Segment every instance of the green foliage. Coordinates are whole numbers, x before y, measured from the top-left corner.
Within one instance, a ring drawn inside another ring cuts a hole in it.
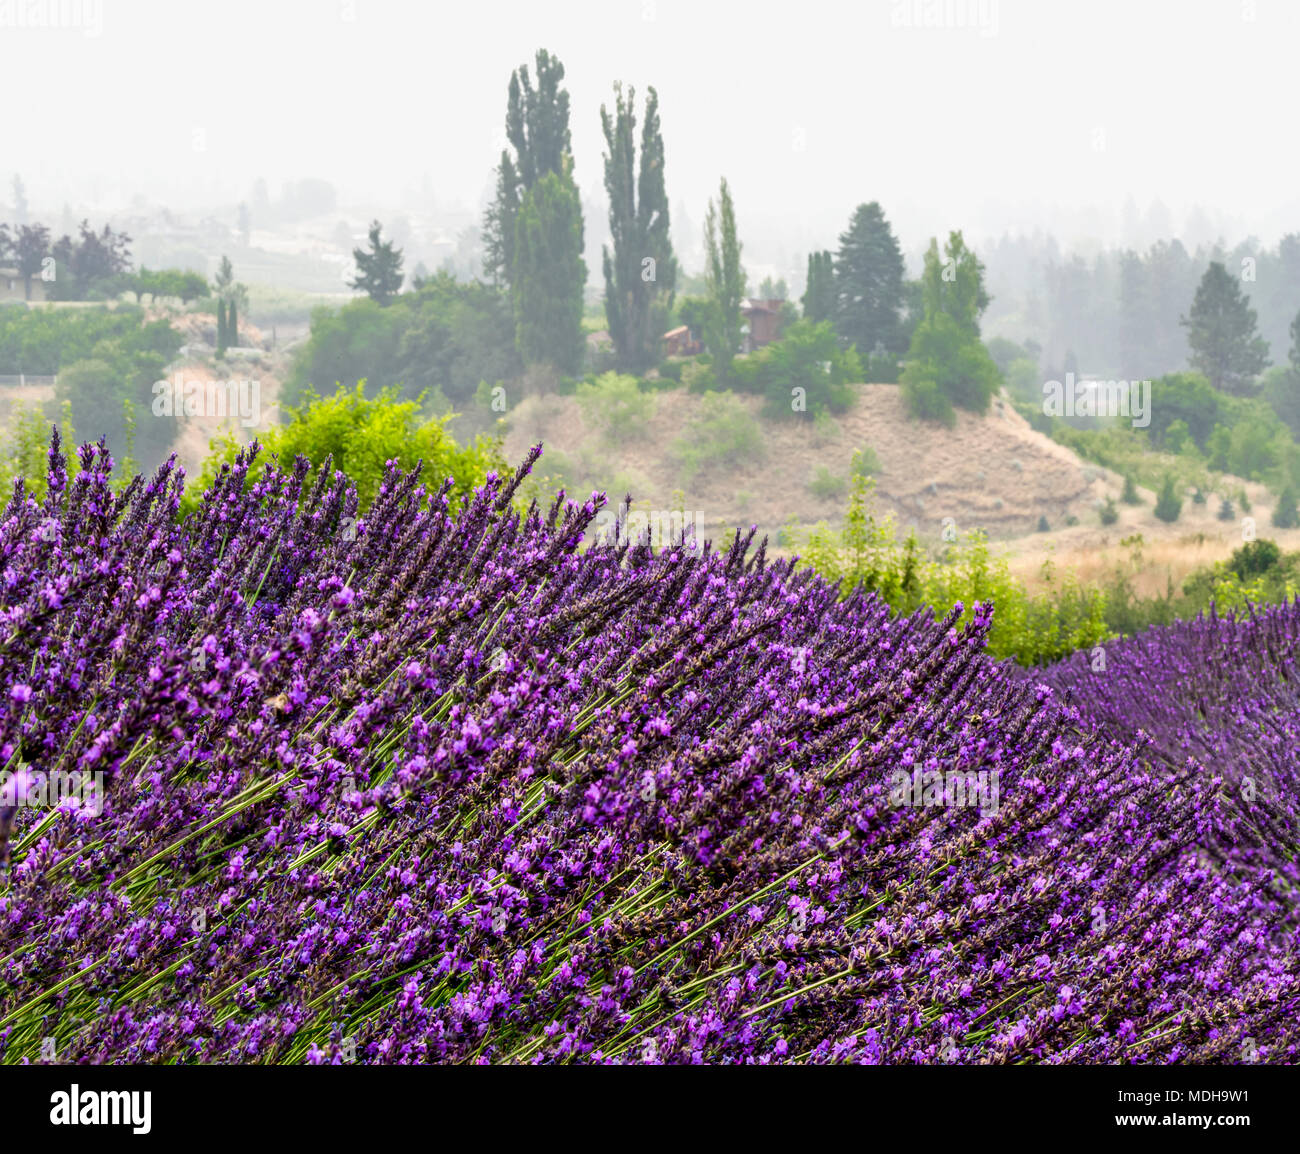
[[[1130,474],[1125,474],[1121,500],[1125,505],[1135,506],[1141,504],[1141,498],[1138,492],[1133,476]]]
[[[1119,516],[1119,511],[1112,497],[1107,497],[1100,511],[1100,520],[1102,525],[1107,526],[1115,524],[1118,520]]]
[[[124,442],[123,403],[127,399],[134,407],[140,452],[146,461],[162,460],[177,431],[174,418],[152,416],[152,387],[181,348],[181,337],[165,320],[146,322],[143,309],[123,304],[112,308],[30,309],[23,307],[0,307],[0,372],[57,375],[56,397],[60,403],[69,403],[75,423],[89,441],[105,436],[111,449],[120,453]]]
[[[1157,518],[1168,523],[1176,522],[1181,512],[1182,500],[1178,493],[1173,476],[1167,474],[1159,492],[1154,511]]]
[[[1258,538],[1238,548],[1227,562],[1219,562],[1197,571],[1184,582],[1182,599],[1177,605],[1178,616],[1187,617],[1207,610],[1212,603],[1219,611],[1242,610],[1249,604],[1268,604],[1294,598],[1300,590],[1300,554],[1283,554],[1275,542]]]
[[[298,352],[282,390],[287,404],[301,404],[309,388],[332,391],[337,384],[350,389],[362,378],[369,381],[373,391],[398,385],[407,398],[438,388],[455,404],[471,401],[480,382],[513,379],[523,371],[515,343],[514,322],[509,302],[500,292],[478,282],[461,283],[444,270],[423,281],[418,290],[398,296],[387,309],[368,299],[356,300],[338,309],[320,308],[313,311],[310,337]]]
[[[351,287],[364,293],[379,306],[387,306],[401,291],[404,280],[402,251],[396,248],[394,242],[381,240],[382,225],[377,219],[370,223],[368,234],[369,249],[354,248],[353,255],[357,270],[355,277],[348,282]]]
[[[163,298],[179,298],[183,304],[210,296],[210,287],[205,277],[195,272],[173,269],[152,270],[142,267],[138,272],[126,278],[124,287],[140,296],[149,294],[156,300]]]
[[[905,400],[912,416],[953,425],[956,407],[983,414],[1002,383],[998,367],[979,339],[979,320],[990,299],[983,285],[983,265],[965,244],[960,232],[951,233],[942,258],[934,238],[925,256],[922,289],[924,312],[913,333],[901,381]]]
[[[63,366],[95,356],[107,358],[125,357],[130,363],[132,377],[152,382],[178,351],[183,340],[164,319],[146,323],[144,311],[136,306],[29,309],[21,304],[0,306],[0,372],[55,375]]]
[[[580,198],[567,161],[561,173],[547,172],[524,196],[516,219],[512,292],[517,347],[524,364],[547,364],[562,373],[572,374],[580,371],[585,348],[582,324],[586,267],[582,258],[583,230]]]
[[[695,414],[690,418],[684,431],[670,446],[670,455],[681,472],[683,484],[688,485],[700,474],[712,468],[725,469],[762,459],[766,452],[761,425],[737,396],[729,391],[717,392],[709,391],[702,396]]]
[[[855,345],[863,356],[872,356],[877,350],[899,354],[906,347],[901,340],[900,328],[903,297],[904,262],[898,243],[879,203],[873,202],[856,207],[847,230],[839,237],[839,247],[834,263],[835,307],[835,326],[845,345]]]
[[[458,501],[467,498],[490,470],[503,471],[506,467],[498,441],[482,437],[461,448],[444,428],[445,420],[421,421],[419,399],[402,399],[395,389],[384,389],[376,397],[366,398],[364,381],[323,398],[309,392],[304,403],[288,410],[289,422],[269,430],[261,442],[267,453],[276,455],[285,468],[300,454],[319,469],[329,456],[333,468],[344,472],[356,485],[363,512],[375,498],[387,460],[396,460],[407,471],[423,460],[425,486],[435,491],[447,476],[456,480],[451,496]],[[187,486],[182,511],[192,511],[223,466],[233,463],[241,447],[229,433],[213,443],[197,483]],[[252,470],[249,485],[255,481]]]
[[[917,327],[901,378],[904,398],[912,415],[919,418],[940,421],[951,426],[955,419],[954,406],[978,413],[985,413],[1000,384],[997,368],[978,339],[973,337],[955,320],[944,312],[927,314]]]
[[[1249,297],[1243,295],[1238,279],[1227,272],[1223,262],[1211,262],[1198,286],[1189,316],[1181,322],[1188,328],[1189,360],[1193,367],[1204,373],[1215,388],[1237,395],[1248,395],[1254,391],[1254,379],[1268,363],[1268,343],[1256,332],[1256,310],[1249,308]]]
[[[878,517],[873,508],[871,481],[855,477],[845,527],[841,534],[819,525],[801,553],[803,563],[841,584],[841,594],[846,597],[857,591],[877,593],[900,614],[908,614],[925,605],[942,614],[960,599],[964,606],[963,622],[971,617],[975,601],[992,602],[995,608],[988,649],[995,658],[1012,658],[1029,667],[1057,660],[1076,649],[1090,647],[1109,636],[1105,618],[1106,598],[1103,592],[1082,587],[1072,575],[1058,582],[1048,569],[1044,574],[1052,588],[1047,593],[1032,595],[1012,576],[1006,558],[993,558],[986,538],[977,530],[946,549],[939,559],[928,559],[913,532],[900,542],[894,516]]]
[[[669,206],[664,181],[664,149],[655,88],[648,89],[639,153],[635,143],[635,90],[629,87],[625,101],[621,84],[616,83],[614,116],[601,106],[601,123],[605,142],[604,179],[610,205],[609,224],[614,249],[603,248],[606,320],[620,368],[641,372],[655,361],[677,283],[677,263],[671,243]]]
[[[806,291],[801,299],[804,318],[815,323],[833,320],[836,309],[836,292],[834,274],[833,257],[828,249],[808,254]]]
[[[517,214],[525,193],[547,174],[561,172],[565,157],[571,153],[569,114],[570,99],[567,90],[561,87],[565,72],[562,62],[543,48],[535,54],[535,83],[526,64],[511,73],[505,121],[508,147],[503,150],[497,172],[496,195],[485,216],[483,231],[484,250],[483,265],[486,276],[498,287],[509,289],[515,266],[514,247]]]
[[[1300,514],[1297,510],[1296,492],[1291,485],[1287,485],[1280,494],[1272,515],[1272,524],[1279,528],[1295,528],[1300,526]]]
[[[849,483],[847,479],[832,472],[829,467],[824,464],[820,464],[815,467],[812,478],[809,482],[808,487],[811,493],[820,500],[829,500],[842,498],[848,489]]]
[[[732,359],[741,347],[742,329],[741,303],[747,291],[746,275],[741,263],[742,246],[738,238],[734,206],[726,178],[721,181],[719,205],[710,200],[705,220],[706,280],[709,304],[705,328],[705,344],[712,358],[715,375],[722,381],[730,380]]]
[[[0,501],[7,505],[13,493],[14,482],[21,477],[26,479],[28,488],[41,500],[45,498],[51,425],[39,412],[16,404],[10,414],[8,424],[0,434]]]
[[[854,451],[850,469],[851,477],[867,477],[879,472],[881,467],[877,453],[871,446],[867,446]]]
[[[782,339],[735,363],[734,374],[738,388],[759,393],[766,398],[766,411],[773,417],[804,413],[843,413],[851,406],[854,395],[850,385],[863,379],[862,365],[854,348],[843,349],[830,322],[800,320],[791,325]]]
[[[653,417],[655,405],[654,394],[643,391],[635,377],[608,372],[593,380],[578,383],[576,394],[585,425],[598,431],[608,441],[616,444],[627,443],[644,436],[646,423]]]
[[[1042,533],[1050,532],[1050,525],[1045,515],[1040,515],[1036,528],[1036,531]]]

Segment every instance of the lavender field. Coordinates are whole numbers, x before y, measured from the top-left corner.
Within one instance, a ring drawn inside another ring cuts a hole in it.
[[[0,524],[0,757],[10,782],[0,815],[7,871],[0,892],[0,1060],[117,1063],[1294,1063],[1299,1037],[1296,604],[1173,626],[1031,673],[983,654],[994,605],[961,629],[926,612],[901,619],[873,595],[851,597],[742,534],[730,549],[588,545],[602,495],[521,510],[518,490],[540,451],[457,506],[448,485],[426,502],[421,476],[391,467],[364,517],[343,474],[267,467],[247,453],[219,475],[194,516],[178,518],[183,477],[172,464],[118,492],[102,447],[82,446],[80,473],[69,479],[56,438],[42,504],[17,485]]]

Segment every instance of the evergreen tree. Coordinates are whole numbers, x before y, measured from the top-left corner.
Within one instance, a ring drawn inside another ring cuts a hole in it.
[[[226,304],[223,297],[217,296],[217,322],[216,351],[218,356],[223,355],[228,345]]]
[[[1125,504],[1133,506],[1138,505],[1142,502],[1135,483],[1131,474],[1124,475],[1124,482],[1121,499]]]
[[[705,223],[706,268],[705,277],[710,307],[705,333],[705,344],[712,357],[715,376],[721,381],[728,380],[732,359],[741,348],[742,332],[741,304],[747,291],[747,278],[741,262],[742,246],[738,238],[734,206],[727,182],[724,177],[721,181],[719,203],[709,202]]]
[[[583,300],[586,270],[583,258],[583,226],[579,193],[572,179],[568,160],[560,173],[548,172],[525,194],[517,216],[513,251],[514,267],[511,278],[518,352],[526,364],[545,363],[566,374],[576,374],[581,371],[584,342],[582,330]]]
[[[836,306],[833,258],[829,249],[809,254],[806,289],[801,301],[804,317],[816,323],[834,319]]]
[[[1222,262],[1210,263],[1196,291],[1190,314],[1180,322],[1188,329],[1189,360],[1192,367],[1204,373],[1214,387],[1235,395],[1250,395],[1254,390],[1254,378],[1268,365],[1268,343],[1256,332],[1256,311],[1249,307],[1249,297],[1244,295],[1237,280],[1226,269]]]
[[[903,294],[904,261],[898,244],[878,202],[872,202],[856,208],[847,230],[839,239],[839,249],[834,262],[836,305],[835,324],[841,338],[846,344],[854,344],[864,358],[872,355],[879,345],[889,352],[900,353],[907,347],[899,341]]]
[[[226,330],[227,342],[228,346],[238,346],[239,342],[238,332],[237,311],[236,302],[232,299],[230,302],[227,315]]]
[[[516,220],[525,194],[546,174],[562,172],[563,158],[571,154],[569,119],[569,93],[561,87],[565,72],[561,61],[540,48],[535,55],[536,87],[525,63],[512,73],[508,89],[506,123],[507,149],[503,150],[498,168],[495,194],[485,216],[482,234],[484,247],[483,266],[486,277],[498,286],[509,289],[513,273]]]
[[[1272,524],[1278,528],[1294,528],[1300,525],[1300,513],[1297,509],[1297,501],[1295,491],[1292,485],[1288,484],[1281,492],[1272,515]]]
[[[1154,510],[1156,517],[1163,521],[1170,523],[1176,522],[1181,512],[1182,501],[1177,492],[1173,476],[1166,473]]]
[[[613,116],[602,104],[601,119],[606,148],[604,159],[604,183],[610,201],[609,224],[613,248],[602,248],[606,319],[619,367],[636,372],[655,362],[659,355],[659,340],[675,295],[678,267],[671,243],[669,206],[664,183],[664,150],[655,88],[648,89],[638,158],[635,142],[635,90],[629,86],[625,101],[621,83],[614,83],[615,103]]]
[[[936,240],[932,239],[926,255],[921,282],[923,313],[912,334],[907,364],[901,377],[904,398],[912,415],[953,424],[955,406],[982,414],[1000,386],[1001,374],[979,337],[979,319],[990,299],[983,286],[983,265],[965,244],[960,232],[951,232],[942,257]]]
[[[402,270],[403,259],[401,250],[396,248],[394,242],[381,240],[382,225],[375,219],[370,226],[368,235],[370,250],[354,249],[353,255],[357,268],[357,274],[349,283],[350,287],[365,292],[369,298],[382,306],[386,306],[401,290],[404,278]]]

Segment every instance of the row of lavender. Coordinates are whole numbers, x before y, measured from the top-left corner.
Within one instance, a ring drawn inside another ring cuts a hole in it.
[[[0,760],[18,791],[0,811],[8,868],[0,895],[0,1055],[5,1061],[740,1062],[1292,1061],[1300,1037],[1291,880],[1262,826],[1207,772],[1115,741],[982,652],[988,612],[960,631],[927,615],[896,621],[876,598],[838,602],[835,589],[740,540],[727,552],[577,547],[596,514],[594,502],[515,512],[516,478],[492,478],[464,511],[392,469],[365,518],[340,474],[265,470],[246,491],[247,458],[219,478],[195,517],[177,522],[181,475],[169,466],[115,496],[103,450],[83,446],[80,475],[68,481],[55,442],[45,504],[17,492],[0,525]],[[23,805],[37,779],[102,774],[98,804]],[[978,805],[957,805],[932,775],[983,782]],[[897,790],[900,770],[923,787]]]

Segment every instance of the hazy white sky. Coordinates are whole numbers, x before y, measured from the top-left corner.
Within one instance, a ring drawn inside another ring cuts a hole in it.
[[[0,0],[0,49],[6,93],[0,144],[0,201],[7,201],[11,171],[23,173],[34,206],[90,197],[109,206],[141,191],[152,200],[191,205],[243,199],[258,175],[277,193],[284,180],[312,175],[335,181],[343,198],[387,203],[428,178],[439,199],[478,204],[499,150],[508,74],[544,45],[567,66],[578,182],[589,196],[601,188],[599,109],[615,79],[659,90],[670,201],[684,202],[697,224],[721,174],[731,182],[742,225],[787,223],[792,235],[838,231],[857,202],[879,199],[909,248],[949,226],[977,234],[1067,220],[1082,233],[1118,231],[1128,196],[1144,211],[1158,197],[1180,225],[1195,202],[1230,225],[1228,240],[1249,232],[1268,240],[1300,224],[1293,117],[1300,6],[1295,0],[806,0],[796,3],[761,0],[522,0],[227,0],[221,4],[144,0]]]

